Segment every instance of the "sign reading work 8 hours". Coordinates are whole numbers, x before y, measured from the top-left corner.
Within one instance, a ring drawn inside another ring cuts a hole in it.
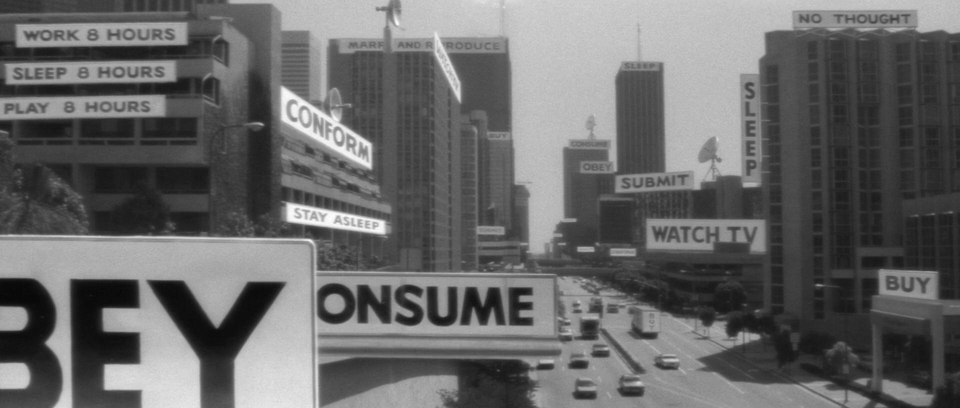
[[[83,237],[0,237],[0,351],[0,407],[36,408],[123,407],[194,407],[207,408],[312,407],[317,405],[316,338],[313,321],[315,248],[310,240],[170,239]]]

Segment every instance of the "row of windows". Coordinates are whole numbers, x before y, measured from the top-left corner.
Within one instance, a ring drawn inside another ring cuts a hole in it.
[[[0,42],[0,60],[10,61],[19,60],[130,60],[171,59],[204,58],[213,58],[225,65],[229,65],[229,44],[220,37],[216,37],[215,42],[213,38],[198,38],[190,39],[187,46],[142,46],[120,47],[61,47],[17,48],[14,42]]]
[[[96,84],[70,85],[0,85],[0,96],[74,96],[135,95],[148,94],[171,95],[203,95],[204,99],[218,105],[220,101],[220,79],[210,77],[205,79],[195,78],[181,78],[174,82],[164,83]]]
[[[18,145],[51,144],[72,144],[75,137],[88,140],[81,140],[81,144],[97,144],[92,140],[116,139],[114,144],[133,144],[136,136],[135,128],[137,120],[143,124],[139,137],[143,139],[182,139],[189,144],[196,144],[196,139],[199,133],[198,118],[144,118],[142,119],[93,119],[71,120],[18,121],[16,132],[11,132]],[[141,140],[140,144],[147,145],[154,144],[149,140]]]
[[[205,167],[163,167],[153,168],[129,166],[118,166],[114,167],[94,167],[94,193],[103,194],[126,194],[135,192],[143,186],[152,186],[162,193],[167,194],[209,194],[209,169]]]

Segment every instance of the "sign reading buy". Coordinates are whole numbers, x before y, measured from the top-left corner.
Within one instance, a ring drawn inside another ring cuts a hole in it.
[[[284,217],[286,222],[312,226],[344,230],[380,235],[384,235],[388,234],[385,220],[370,218],[313,207],[306,206],[290,203],[285,203]]]
[[[205,408],[318,407],[314,283],[315,248],[311,241],[190,238],[140,238],[0,236],[0,356],[0,401],[4,407],[196,407]]]
[[[353,131],[284,87],[281,87],[281,93],[280,116],[283,123],[311,141],[318,142],[328,149],[366,170],[373,170],[373,153],[371,143],[358,135]]]

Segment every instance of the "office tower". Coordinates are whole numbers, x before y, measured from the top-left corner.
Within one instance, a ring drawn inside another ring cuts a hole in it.
[[[616,107],[617,174],[627,174],[660,173],[665,171],[664,63],[659,62],[622,62],[615,79]]]
[[[285,87],[307,101],[320,101],[323,97],[321,87],[321,60],[322,47],[317,38],[309,31],[283,31],[281,49],[281,85]]]
[[[923,269],[939,266],[936,262],[928,264],[925,256],[905,253],[903,245],[913,248],[914,235],[905,235],[901,212],[906,203],[960,190],[960,162],[957,158],[960,117],[960,46],[955,33],[847,29],[839,31],[778,31],[766,33],[766,53],[760,61],[765,151],[763,190],[769,229],[766,288],[771,314],[787,316],[784,323],[824,327],[839,313],[849,317],[850,332],[866,333],[872,295],[878,294],[877,269],[904,267],[906,256]],[[943,275],[955,280],[958,271],[955,266]],[[815,289],[816,284],[831,285],[835,290]],[[956,283],[951,281],[952,292],[955,296]]]
[[[564,203],[564,218],[574,218],[576,221],[562,224],[563,239],[566,244],[566,251],[576,251],[576,246],[593,246],[598,242],[599,214],[599,199],[601,194],[613,194],[613,174],[587,174],[581,173],[581,161],[609,161],[609,149],[586,149],[570,147],[564,147],[563,155]]]
[[[478,147],[477,143],[479,134],[478,127],[471,119],[471,115],[463,114],[461,120],[461,184],[462,198],[461,205],[462,209],[461,240],[462,271],[476,271],[478,267],[477,243],[478,239],[477,233],[478,217]]]
[[[487,131],[481,134],[478,142],[479,146],[479,204],[483,210],[480,221],[482,225],[503,226],[506,230],[506,239],[517,239],[516,227],[512,223],[513,219],[514,153],[512,135],[508,132],[496,132],[489,130],[489,121]]]
[[[354,108],[345,111],[344,122],[374,143],[374,167],[384,198],[393,205],[393,234],[386,244],[388,256],[399,261],[400,269],[416,271],[452,271],[461,269],[461,198],[460,104],[438,63],[433,51],[423,46],[426,40],[404,40],[393,48],[393,52],[384,54],[380,40],[331,39],[328,51],[328,84],[340,90],[345,102],[353,103]]]
[[[514,197],[515,201],[514,208],[514,220],[513,224],[517,230],[517,236],[520,242],[529,244],[529,203],[531,194],[525,185],[519,184],[514,186]]]

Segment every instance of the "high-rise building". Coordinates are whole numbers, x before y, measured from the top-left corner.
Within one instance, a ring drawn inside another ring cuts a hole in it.
[[[384,196],[393,206],[393,234],[386,244],[387,256],[399,261],[400,269],[416,271],[459,271],[461,267],[461,149],[460,104],[431,48],[426,47],[427,40],[398,40],[389,54],[382,51],[382,40],[332,39],[328,48],[328,84],[339,89],[345,102],[354,104],[344,114],[344,122],[374,142],[374,168]]]
[[[599,220],[599,199],[602,194],[613,194],[613,174],[590,174],[581,172],[581,162],[588,161],[609,161],[609,149],[564,147],[563,154],[564,202],[564,218],[574,218],[575,221],[561,224],[563,237],[567,251],[575,251],[577,246],[593,246],[598,242]]]
[[[514,186],[514,197],[515,201],[514,208],[514,220],[513,224],[517,231],[517,238],[520,242],[529,244],[529,207],[530,193],[528,189],[525,185],[519,184]]]
[[[479,205],[483,209],[480,219],[481,225],[502,226],[506,229],[506,238],[515,239],[517,235],[516,227],[512,224],[514,208],[513,194],[514,178],[514,156],[513,141],[510,132],[498,132],[490,131],[488,127],[486,132],[481,133],[478,143],[479,147],[478,167],[479,175],[478,185],[479,189]]]
[[[78,0],[6,0],[0,3],[0,14],[17,13],[58,13],[73,12],[77,11],[78,5]]]
[[[660,62],[622,62],[615,79],[616,107],[617,174],[632,174],[659,173],[665,171],[665,120],[664,97],[664,64]]]
[[[462,196],[461,205],[462,209],[461,240],[462,271],[476,271],[478,267],[478,238],[477,234],[478,216],[478,148],[479,126],[485,126],[470,119],[474,116],[463,114],[461,120],[461,186]],[[478,114],[483,112],[473,112]]]
[[[904,228],[901,211],[905,201],[960,191],[960,46],[957,35],[939,31],[844,30],[810,32],[778,31],[766,33],[766,53],[760,61],[764,147],[763,182],[765,213],[769,223],[766,290],[770,312],[788,317],[785,322],[818,330],[832,321],[848,320],[850,332],[867,333],[871,298],[878,290],[878,269],[904,267]],[[917,266],[926,269],[936,266],[921,257]],[[816,284],[829,285],[836,290],[815,289]],[[849,340],[861,344],[870,337]],[[833,318],[840,313],[850,319]]]
[[[323,96],[321,91],[321,60],[322,46],[317,38],[309,31],[283,31],[281,49],[281,85],[285,87],[307,101],[320,101]]]

